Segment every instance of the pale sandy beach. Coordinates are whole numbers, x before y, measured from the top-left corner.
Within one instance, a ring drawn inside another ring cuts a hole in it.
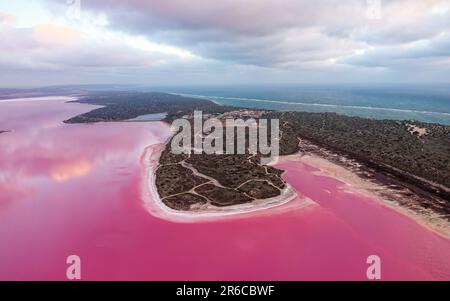
[[[199,207],[190,211],[180,211],[169,208],[162,202],[156,188],[155,179],[155,171],[158,165],[159,157],[165,146],[164,143],[147,147],[141,160],[143,165],[144,173],[143,178],[144,180],[142,189],[144,206],[152,215],[164,219],[176,222],[192,222],[214,220],[218,218],[229,217],[254,213],[277,207],[286,204],[297,198],[297,205],[305,206],[311,204],[310,200],[299,198],[297,193],[293,187],[287,183],[286,187],[281,191],[281,195],[272,198],[257,200],[247,204],[242,204],[224,207],[219,207],[208,205]]]

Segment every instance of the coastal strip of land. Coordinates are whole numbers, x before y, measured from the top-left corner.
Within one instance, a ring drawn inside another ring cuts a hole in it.
[[[372,188],[366,190],[373,193],[376,189],[383,200],[412,212],[435,227],[446,228],[450,219],[450,148],[450,126],[425,123],[412,120],[397,121],[345,116],[333,113],[286,112],[262,110],[252,110],[218,105],[207,100],[186,98],[180,96],[160,93],[113,93],[87,95],[78,102],[102,105],[103,107],[67,120],[66,123],[85,123],[103,121],[121,121],[147,114],[163,113],[167,114],[164,121],[169,123],[176,118],[192,118],[193,110],[201,110],[211,117],[236,116],[243,119],[255,117],[269,119],[274,118],[280,120],[280,151],[282,156],[300,153],[307,156],[302,160],[315,160],[319,157],[332,163],[337,164],[367,182],[358,182],[361,187],[369,183]],[[253,179],[252,170],[261,170],[260,176],[267,176],[263,169],[267,168],[249,160],[250,165],[241,168],[245,158],[234,155],[230,157],[215,156],[185,157],[174,157],[164,147],[158,160],[161,171],[156,170],[155,183],[166,181],[177,183],[177,179],[189,179],[188,184],[178,192],[169,190],[177,185],[155,185],[162,202],[167,208],[187,214],[194,214],[211,205],[215,206],[214,210],[225,211],[228,207],[245,205],[251,207],[254,202],[263,198],[255,197],[251,199],[245,198],[246,191],[240,191],[239,203],[227,203],[225,199],[233,199],[234,193],[227,190],[227,198],[220,200],[224,191],[217,188],[239,189],[241,184],[247,183],[243,179]],[[264,179],[249,187],[251,191],[257,186],[256,193],[263,192],[268,193],[267,188],[276,187],[279,179],[286,184],[282,177],[282,172],[274,168],[270,181]],[[239,176],[235,179],[230,175],[239,170]],[[223,169],[212,168],[224,165]]]

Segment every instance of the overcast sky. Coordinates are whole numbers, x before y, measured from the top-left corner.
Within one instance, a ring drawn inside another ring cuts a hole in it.
[[[127,83],[157,85],[302,83],[311,84],[354,83],[411,83],[450,82],[450,0],[317,0],[311,1],[287,0],[82,0],[0,0],[0,86],[71,84]]]

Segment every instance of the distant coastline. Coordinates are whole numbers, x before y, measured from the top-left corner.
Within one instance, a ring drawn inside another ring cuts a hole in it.
[[[222,89],[209,91],[207,88],[190,91],[186,89],[181,92],[167,91],[171,94],[210,100],[220,104],[257,109],[270,109],[292,111],[321,112],[335,112],[344,115],[366,117],[380,119],[405,120],[417,120],[430,123],[450,124],[450,90],[447,95],[443,93],[429,95],[418,91],[407,91],[399,88],[402,92],[396,92],[394,88],[388,89],[389,93],[382,94],[384,90],[376,89],[371,90],[367,88],[341,89],[324,88],[328,93],[316,88],[311,92],[312,88],[287,89],[285,93],[282,87],[262,89],[261,93],[255,86],[254,90],[246,89],[242,92]],[[405,104],[397,107],[391,105],[399,102]],[[271,96],[266,98],[262,95],[265,91]],[[356,100],[348,101],[341,101],[348,97]],[[436,93],[433,89],[427,89],[428,93]],[[246,96],[236,96],[241,93]]]

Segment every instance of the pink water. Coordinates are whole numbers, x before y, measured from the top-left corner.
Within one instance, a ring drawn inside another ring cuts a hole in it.
[[[285,210],[272,210],[224,220],[196,223],[173,223],[153,217],[142,207],[141,192],[142,167],[140,160],[146,146],[163,142],[169,135],[168,127],[160,122],[120,123],[106,123],[90,125],[64,125],[61,121],[76,114],[90,110],[91,106],[50,101],[0,103],[0,129],[14,130],[0,135],[0,280],[64,280],[66,276],[66,256],[73,254],[80,256],[82,263],[82,280],[140,280],[302,280],[345,279],[366,280],[366,257],[373,254],[380,256],[382,263],[382,279],[450,279],[450,241],[440,236],[375,200],[341,190],[344,184],[330,177],[315,175],[314,168],[299,162],[280,162],[279,167],[287,170],[285,177],[297,190],[317,203],[307,207],[296,205],[300,200],[293,201]]]

